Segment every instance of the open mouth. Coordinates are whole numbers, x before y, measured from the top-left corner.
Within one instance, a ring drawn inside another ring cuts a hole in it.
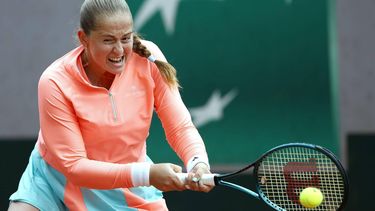
[[[124,59],[124,56],[120,57],[112,57],[108,59],[110,62],[118,65],[123,63]]]

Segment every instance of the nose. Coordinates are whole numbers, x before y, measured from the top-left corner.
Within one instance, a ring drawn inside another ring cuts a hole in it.
[[[118,54],[122,54],[124,51],[123,46],[121,42],[116,42],[116,43],[113,50],[114,50],[114,52]]]

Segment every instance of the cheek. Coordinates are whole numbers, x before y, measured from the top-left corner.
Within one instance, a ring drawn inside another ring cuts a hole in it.
[[[97,45],[92,51],[94,58],[100,59],[101,58],[106,58],[111,49],[109,47],[102,45]]]
[[[132,45],[126,45],[128,46],[124,46],[124,51],[125,57],[129,57],[131,55],[132,51]]]

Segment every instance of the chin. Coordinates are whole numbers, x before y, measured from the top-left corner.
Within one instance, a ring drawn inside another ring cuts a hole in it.
[[[119,74],[123,72],[125,68],[125,65],[124,65],[117,67],[111,66],[107,66],[107,71],[113,74]]]
[[[122,69],[112,69],[107,72],[109,72],[113,74],[121,74],[124,70],[124,68],[120,68]]]

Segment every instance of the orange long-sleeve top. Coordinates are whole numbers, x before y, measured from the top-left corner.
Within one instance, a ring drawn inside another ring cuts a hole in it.
[[[82,66],[80,58],[84,48],[80,46],[58,59],[45,70],[40,79],[38,89],[38,98],[40,118],[40,129],[37,146],[41,155],[47,163],[65,175],[68,181],[78,186],[96,189],[108,189],[133,186],[131,176],[132,165],[141,162],[146,162],[146,140],[148,136],[153,112],[155,110],[163,126],[168,142],[185,164],[194,156],[198,155],[207,160],[205,147],[201,137],[193,124],[189,113],[180,96],[178,89],[171,89],[163,80],[155,64],[134,53],[128,59],[124,71],[116,76],[110,89],[91,85]]]

